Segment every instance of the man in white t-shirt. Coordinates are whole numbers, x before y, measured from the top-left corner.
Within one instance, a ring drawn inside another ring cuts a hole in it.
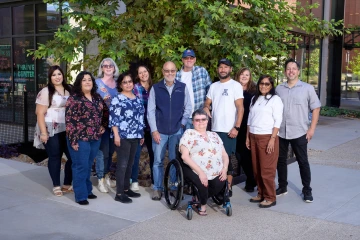
[[[195,66],[196,60],[195,52],[191,49],[188,49],[183,52],[182,57],[183,67],[177,72],[176,76],[175,81],[179,81],[185,83],[187,87],[189,93],[190,99],[192,106],[192,111],[190,117],[194,111],[198,109],[203,108],[206,97],[207,92],[212,82],[208,73],[206,69],[199,66]],[[191,117],[186,125],[185,129],[193,128],[192,123]]]
[[[243,90],[241,84],[230,77],[232,70],[232,66],[231,61],[225,58],[220,60],[219,59],[217,71],[220,81],[216,82],[211,85],[206,97],[207,97],[204,105],[204,109],[212,120],[212,129],[210,130],[217,132],[223,142],[226,151],[229,157],[236,152],[236,138],[241,124],[244,111],[243,106]],[[228,181],[231,188],[232,181],[232,165],[230,161],[229,166]],[[230,195],[233,193],[230,189]],[[210,112],[210,104],[212,112]]]

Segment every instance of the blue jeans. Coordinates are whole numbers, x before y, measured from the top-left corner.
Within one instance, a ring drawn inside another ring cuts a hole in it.
[[[184,128],[184,131],[188,129],[194,129],[193,123],[192,122],[192,118],[189,118]]]
[[[101,140],[100,147],[96,155],[96,164],[95,169],[96,167],[97,178],[100,179],[104,177],[104,175],[108,173],[112,162],[112,156],[114,152],[114,146],[113,139],[110,138],[111,129],[110,128],[106,128],[106,129],[102,136]]]
[[[163,190],[164,166],[163,166],[165,154],[168,145],[169,160],[172,160],[176,158],[176,152],[179,150],[175,148],[178,143],[182,135],[183,130],[181,127],[175,134],[169,135],[161,134],[160,132],[160,137],[161,139],[159,144],[158,144],[153,140],[152,144],[154,153],[154,163],[153,168],[154,184],[153,189],[156,190]],[[173,179],[172,175],[171,178]]]
[[[75,201],[77,202],[87,200],[88,196],[92,193],[92,184],[90,180],[91,171],[91,167],[100,145],[101,140],[85,141],[78,140],[79,149],[76,151],[72,148],[70,143],[67,138],[67,143],[68,147],[72,160],[73,182],[73,187],[75,195]]]

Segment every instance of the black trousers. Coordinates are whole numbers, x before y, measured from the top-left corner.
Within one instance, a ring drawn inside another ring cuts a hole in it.
[[[184,177],[185,177],[187,181],[191,181],[196,187],[198,189],[199,197],[200,197],[199,202],[200,200],[201,205],[206,205],[208,198],[217,194],[225,187],[225,181],[221,181],[219,180],[219,176],[215,178],[212,180],[208,180],[208,187],[205,187],[201,182],[198,175],[188,166],[185,164],[183,164],[183,169]]]
[[[288,184],[287,179],[287,163],[288,147],[290,143],[293,150],[300,169],[300,174],[303,186],[303,191],[310,191],[313,189],[310,187],[311,179],[311,172],[309,162],[308,160],[307,147],[308,142],[305,135],[295,139],[289,139],[279,138],[279,157],[277,167],[279,188],[286,188]]]

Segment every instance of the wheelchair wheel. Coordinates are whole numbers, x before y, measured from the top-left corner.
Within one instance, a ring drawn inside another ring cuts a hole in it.
[[[171,210],[175,210],[178,206],[182,198],[184,181],[183,172],[180,164],[178,160],[174,159],[174,160],[170,161],[165,171],[164,184],[164,193],[166,202],[168,206]]]
[[[192,208],[187,208],[186,215],[188,220],[192,220],[193,212]]]
[[[226,207],[226,215],[228,216],[232,216],[232,208],[230,204],[229,203]]]

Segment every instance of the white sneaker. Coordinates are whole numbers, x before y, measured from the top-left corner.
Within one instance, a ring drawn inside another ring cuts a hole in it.
[[[98,181],[98,187],[99,191],[103,193],[107,193],[108,191],[108,190],[105,184],[104,178],[100,179]]]
[[[138,182],[135,182],[131,184],[130,189],[133,191],[139,191],[139,187]]]
[[[105,182],[108,187],[115,188],[116,186],[116,181],[111,179],[110,176],[110,174],[106,174],[105,177]]]

